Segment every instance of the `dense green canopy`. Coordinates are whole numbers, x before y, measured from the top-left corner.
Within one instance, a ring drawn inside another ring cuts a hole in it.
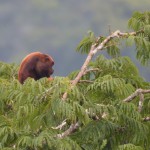
[[[91,31],[79,44],[77,50],[82,53],[87,53],[89,57],[91,50],[91,46],[95,48],[101,45],[104,46],[99,50],[106,50],[110,57],[109,59],[100,54],[94,59],[87,64],[85,71],[81,70],[75,71],[70,74],[66,77],[54,77],[54,81],[49,81],[45,78],[35,81],[29,77],[22,86],[17,79],[17,75],[18,65],[12,64],[0,63],[0,148],[4,150],[18,149],[27,150],[112,150],[150,150],[150,83],[145,81],[140,75],[137,68],[129,57],[121,57],[119,52],[121,49],[119,42],[126,41],[128,46],[135,43],[137,58],[142,64],[148,64],[150,60],[150,12],[146,12],[142,13],[136,12],[129,21],[129,27],[133,29],[135,32],[127,33],[122,33],[118,31],[118,35],[105,37],[101,36],[97,38]],[[83,72],[79,81],[75,85],[73,80],[76,79],[77,74]],[[63,99],[64,92],[68,95]]]

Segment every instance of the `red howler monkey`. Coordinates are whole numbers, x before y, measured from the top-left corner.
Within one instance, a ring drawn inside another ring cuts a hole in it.
[[[21,63],[18,74],[18,78],[20,83],[23,84],[25,80],[29,77],[34,78],[36,80],[37,80],[43,77],[49,77],[53,74],[53,70],[52,66],[54,65],[54,61],[51,56],[38,52],[35,52],[31,53],[24,58]],[[51,80],[51,78],[48,79]]]

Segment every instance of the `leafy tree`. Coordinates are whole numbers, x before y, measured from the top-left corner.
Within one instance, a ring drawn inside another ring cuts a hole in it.
[[[140,12],[135,12],[129,22],[129,27],[135,31],[131,32],[127,32],[123,33],[118,30],[114,32],[107,37],[95,37],[93,33],[91,32],[80,42],[77,48],[77,51],[88,54],[87,58],[81,68],[81,70],[72,72],[68,77],[55,77],[51,83],[44,78],[38,81],[34,81],[33,79],[28,79],[22,86],[17,79],[17,72],[18,66],[11,64],[0,63],[0,148],[4,150],[18,149],[29,150],[84,150],[150,150],[150,83],[146,82],[140,75],[137,68],[132,62],[129,57],[120,57],[120,43],[125,40],[128,46],[135,43],[137,58],[143,65],[149,65],[150,57],[150,12],[138,13]],[[109,59],[100,54],[92,60],[93,56],[99,51],[106,50],[110,57]]]

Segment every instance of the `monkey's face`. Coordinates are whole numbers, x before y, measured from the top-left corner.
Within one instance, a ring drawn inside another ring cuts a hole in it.
[[[52,75],[54,71],[52,67],[53,67],[54,63],[53,59],[49,56],[44,54],[43,55],[41,59],[37,59],[36,68],[36,72],[39,78],[46,77],[50,77],[50,75]]]

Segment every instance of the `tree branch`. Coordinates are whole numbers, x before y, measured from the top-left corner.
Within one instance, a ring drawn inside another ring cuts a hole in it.
[[[96,53],[104,48],[108,42],[114,38],[127,37],[131,35],[132,35],[136,36],[135,35],[141,32],[143,32],[142,30],[137,32],[133,32],[127,33],[128,32],[123,33],[118,30],[116,31],[110,35],[102,42],[98,45],[96,44],[98,43],[94,43],[91,47],[90,51],[85,61],[80,70],[80,71],[76,77],[72,82],[71,88],[77,84],[81,79],[82,76],[86,73],[88,65],[91,60]],[[65,131],[62,133],[57,135],[58,138],[63,138],[69,135],[73,132],[78,128],[79,128],[79,123],[77,122],[78,123],[71,124],[70,128]],[[68,94],[69,93],[65,92],[62,97],[62,99],[64,102],[67,98]],[[96,38],[99,39],[99,38],[100,37]],[[126,100],[127,99],[123,100],[126,101]],[[134,95],[133,97],[135,97]]]
[[[142,89],[137,89],[136,91],[125,99],[122,101],[126,102],[129,102],[133,100],[133,99],[141,94],[143,94],[150,93],[150,89],[146,90]]]
[[[138,111],[141,112],[144,99],[144,94],[150,93],[150,89],[146,90],[147,89],[137,89],[135,92],[125,99],[122,101],[127,102],[128,102],[132,101],[135,97],[140,96],[139,106]],[[69,135],[75,131],[75,130],[79,128],[79,124],[78,122],[74,124],[70,124],[72,125],[68,128],[70,129],[68,129],[64,132],[60,134],[57,134],[58,139],[59,138],[63,138]],[[150,121],[150,117],[145,117],[147,118],[143,118],[143,121]],[[100,120],[99,119],[96,115],[95,118],[96,116],[96,120]],[[105,114],[106,115],[104,112],[104,116],[101,117],[105,118]]]
[[[140,93],[139,92],[139,97],[140,97],[138,110],[140,113],[142,110],[142,109],[144,98],[144,94]]]
[[[68,119],[65,119],[61,124],[56,127],[52,127],[52,129],[60,129],[60,130],[67,124],[66,120]]]
[[[145,117],[147,118],[143,118],[143,121],[150,121],[150,117]]]
[[[60,138],[60,139],[65,137],[69,135],[75,131],[75,130],[79,128],[79,123],[78,122],[74,124],[70,124],[72,125],[68,128],[70,129],[68,129],[64,132],[60,134],[56,134],[58,135],[56,137]]]
[[[108,42],[112,39],[117,37],[117,38],[125,36],[136,35],[137,33],[138,32],[124,33],[123,33],[118,30],[116,31],[109,36],[102,42],[97,46],[95,43],[92,45],[89,53],[85,61],[80,70],[80,71],[76,77],[73,81],[72,83],[72,87],[76,85],[79,81],[81,78],[85,73],[87,69],[87,67],[89,63],[95,54],[99,51],[103,49]],[[67,95],[67,92],[65,92],[62,97],[62,100],[65,101],[67,97],[68,93]],[[99,39],[99,38],[100,37],[96,38]]]

